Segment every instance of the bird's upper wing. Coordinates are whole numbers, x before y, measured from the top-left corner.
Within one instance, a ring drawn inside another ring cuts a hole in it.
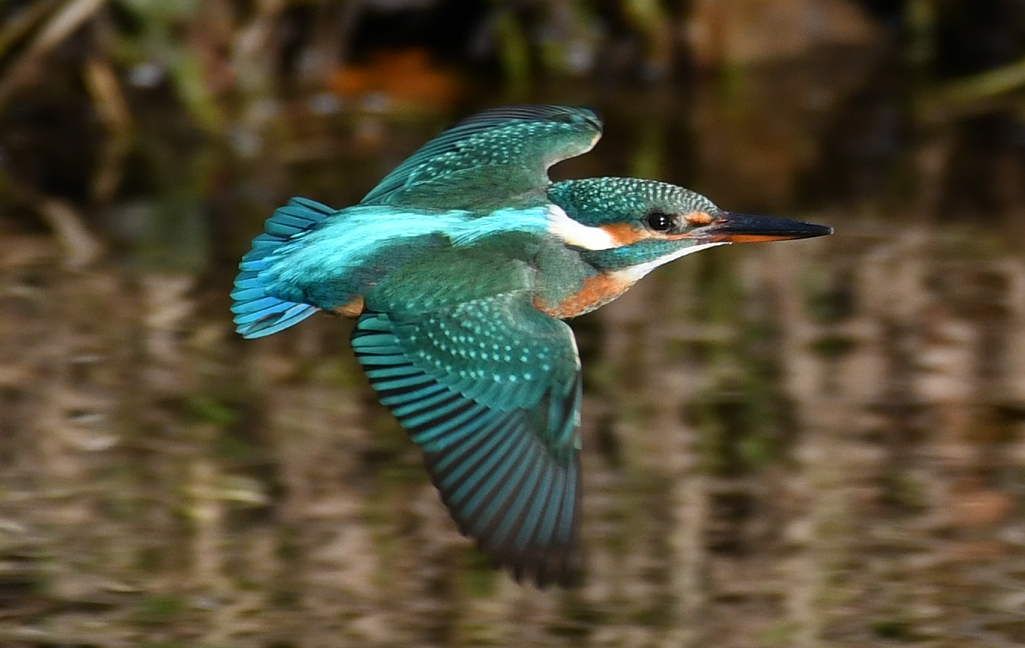
[[[585,153],[593,147],[602,134],[602,123],[594,112],[584,108],[544,105],[522,105],[491,109],[470,117],[447,130],[425,145],[390,173],[363,199],[362,204],[379,204],[467,209],[491,208],[506,205],[520,196],[537,193],[549,184],[547,169],[556,162]]]
[[[525,290],[478,299],[421,315],[401,315],[367,311],[360,319],[351,340],[360,363],[380,398],[422,448],[433,481],[463,533],[475,538],[482,550],[519,577],[531,577],[541,586],[553,581],[569,583],[576,570],[576,537],[580,438],[577,431],[581,396],[580,365],[572,332],[567,325],[534,309]]]

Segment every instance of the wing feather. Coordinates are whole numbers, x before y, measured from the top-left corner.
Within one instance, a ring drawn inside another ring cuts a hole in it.
[[[602,134],[602,123],[594,112],[585,108],[544,105],[519,105],[487,110],[465,119],[426,144],[386,176],[361,202],[367,205],[442,207],[449,209],[473,209],[508,206],[521,196],[542,191],[549,183],[546,169],[559,161],[585,153],[593,147]]]
[[[425,452],[425,461],[433,481],[462,532],[475,538],[481,549],[520,578],[530,578],[542,586],[554,581],[569,583],[575,577],[579,437],[575,426],[580,402],[579,363],[569,327],[531,307],[526,294],[499,295],[418,317],[369,312],[362,315],[351,340],[358,358],[379,397]],[[515,348],[516,353],[469,354],[467,350]]]

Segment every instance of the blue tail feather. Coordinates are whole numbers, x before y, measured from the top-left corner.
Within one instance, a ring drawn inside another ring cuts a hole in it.
[[[283,300],[271,294],[267,278],[261,277],[261,273],[272,265],[281,246],[313,228],[337,210],[314,201],[298,197],[292,199],[287,205],[277,209],[265,225],[265,232],[254,239],[251,250],[244,256],[240,264],[240,272],[235,281],[231,295],[234,301],[231,310],[234,314],[238,332],[246,338],[263,337],[287,328],[305,319],[318,310],[315,306]]]
[[[238,315],[243,315],[262,312],[265,308],[276,307],[283,302],[279,298],[267,296],[265,292],[262,295],[242,301],[237,297],[231,309],[232,312]]]

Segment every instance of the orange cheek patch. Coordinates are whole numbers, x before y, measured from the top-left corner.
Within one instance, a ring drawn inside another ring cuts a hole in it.
[[[713,217],[708,213],[699,211],[695,211],[684,216],[685,220],[694,225],[705,225],[709,224],[713,221]]]
[[[615,223],[617,224],[605,225],[600,226],[618,245],[623,246],[630,245],[644,239],[653,238],[653,233],[647,230],[639,229],[635,228],[627,223]]]

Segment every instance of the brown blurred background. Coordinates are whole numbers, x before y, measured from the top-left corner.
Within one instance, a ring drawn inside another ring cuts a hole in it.
[[[0,645],[13,647],[648,646],[1016,646],[1025,639],[1025,0],[364,0],[8,0],[0,3]],[[519,102],[589,104],[604,114],[607,135],[591,154],[556,167],[555,176],[634,175],[676,181],[729,208],[829,223],[838,233],[828,239],[712,250],[664,267],[617,302],[575,322],[585,367],[583,535],[587,572],[581,589],[537,591],[498,573],[458,534],[422,470],[419,452],[374,398],[347,347],[351,322],[323,315],[265,340],[243,341],[232,332],[228,294],[239,258],[272,210],[294,194],[345,207],[445,125],[482,107]]]

